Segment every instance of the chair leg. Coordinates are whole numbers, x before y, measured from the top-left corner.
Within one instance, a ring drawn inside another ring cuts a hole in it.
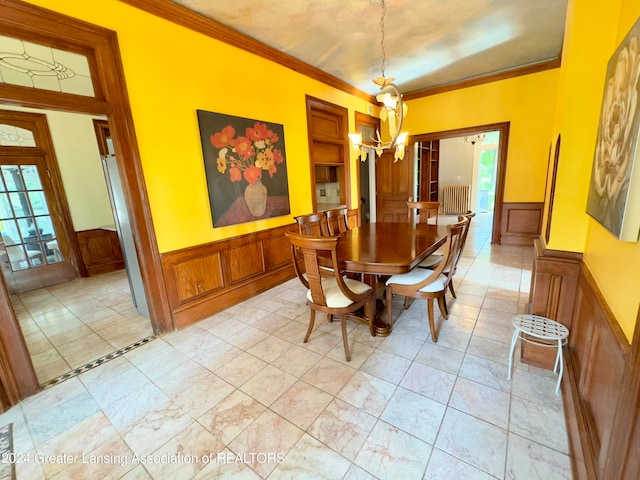
[[[448,319],[448,310],[446,305],[445,296],[443,295],[438,297],[438,303],[440,310],[442,314],[445,319]]]
[[[448,308],[446,297],[446,288],[445,291],[442,298],[443,298],[443,301],[444,311],[443,315],[445,319],[448,319],[448,313],[449,315]]]
[[[407,310],[409,308],[410,304],[410,297],[405,296],[404,301],[404,309]]]
[[[450,281],[448,285],[449,289],[451,293],[454,298],[457,298],[456,292],[455,292],[453,284],[453,281]]]
[[[351,361],[351,357],[349,349],[347,333],[346,322],[346,315],[341,315],[341,319],[342,333],[345,355],[347,362]]]
[[[434,318],[434,303],[432,298],[428,298],[427,301],[428,317],[430,330],[433,341],[437,344],[438,338],[438,334],[436,330]]]
[[[304,339],[304,343],[307,343],[314,326],[315,318],[315,310],[311,309],[310,312],[310,317],[308,329],[306,335]]]

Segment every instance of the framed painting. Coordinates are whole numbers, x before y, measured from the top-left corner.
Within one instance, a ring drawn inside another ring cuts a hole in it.
[[[257,120],[200,110],[197,110],[197,114],[203,152],[209,199],[214,227],[219,227],[290,214],[286,156],[283,125]]]
[[[587,213],[620,240],[636,242],[640,231],[640,164],[638,142],[640,127],[640,18],[616,50],[608,64],[587,204]]]

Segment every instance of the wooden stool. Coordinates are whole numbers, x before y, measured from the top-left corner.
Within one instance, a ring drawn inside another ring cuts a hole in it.
[[[556,389],[556,394],[558,394],[563,373],[563,352],[562,348],[567,342],[569,331],[565,326],[553,320],[541,316],[524,314],[515,316],[512,320],[512,324],[514,328],[509,357],[509,368],[508,379],[511,379],[513,356],[515,348],[518,338],[524,341],[543,347],[557,347],[556,361],[554,367],[554,372],[559,374]]]

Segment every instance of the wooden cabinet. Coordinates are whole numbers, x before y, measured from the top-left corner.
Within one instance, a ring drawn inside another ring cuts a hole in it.
[[[308,137],[312,177],[311,182],[311,192],[314,211],[319,211],[318,200],[316,196],[317,184],[338,182],[339,186],[337,190],[339,195],[339,204],[347,206],[350,195],[349,145],[348,134],[348,109],[312,97],[306,96]]]
[[[438,196],[439,186],[438,182],[439,168],[439,140],[421,141],[418,146],[418,176],[419,182],[418,197],[420,201],[438,201]]]
[[[124,258],[121,248],[119,239],[116,231],[111,229],[94,229],[76,232],[76,236],[80,250],[84,268],[89,276],[97,275],[119,270],[125,268]]]
[[[316,183],[332,183],[338,181],[338,168],[331,166],[316,166],[315,169]]]

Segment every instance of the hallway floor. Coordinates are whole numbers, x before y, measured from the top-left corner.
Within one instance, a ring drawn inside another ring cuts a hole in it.
[[[27,344],[40,386],[45,385],[66,373],[142,339],[153,336],[150,320],[140,315],[133,304],[125,269],[98,276],[78,279],[73,281],[12,296],[12,302]]]
[[[308,343],[302,343],[309,317],[302,284],[296,278],[184,330],[157,338],[112,360],[40,392],[0,416],[0,426],[13,423],[14,451],[31,461],[16,464],[18,480],[103,478],[133,480],[150,479],[372,479],[483,480],[496,479],[551,480],[572,478],[562,400],[555,392],[556,375],[516,362],[511,382],[506,379],[512,315],[525,310],[531,277],[532,248],[489,246],[490,225],[480,215],[474,222],[456,280],[458,299],[449,299],[450,318],[439,320],[440,336],[437,345],[430,340],[424,301],[416,301],[404,312],[401,298],[394,299],[395,328],[389,337],[371,337],[366,326],[349,323],[352,362],[345,362],[339,323],[318,320]]]

